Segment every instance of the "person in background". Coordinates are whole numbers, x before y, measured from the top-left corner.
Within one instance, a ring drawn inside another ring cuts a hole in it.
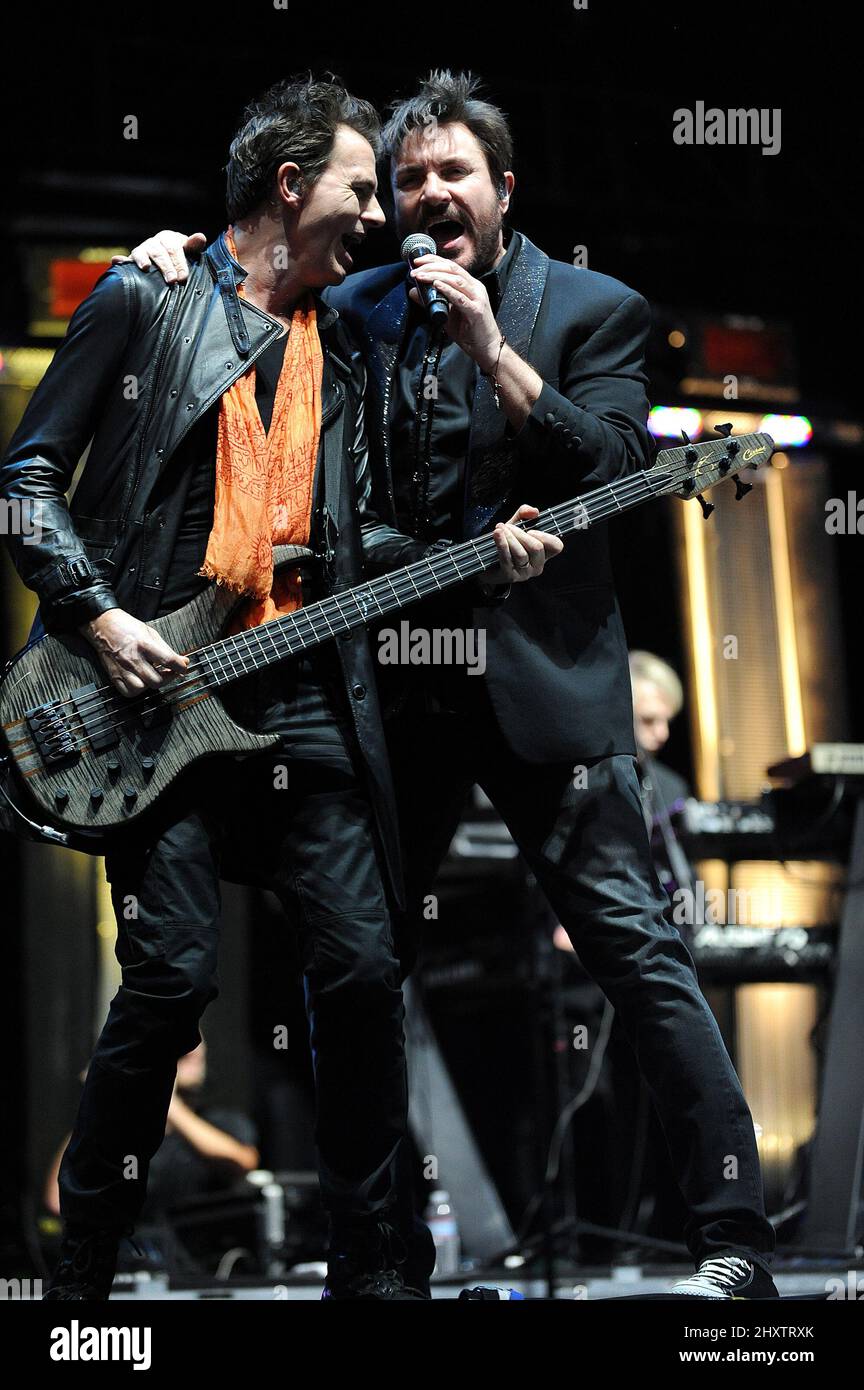
[[[647,780],[650,784],[655,799],[670,812],[677,810],[690,794],[690,789],[683,778],[659,760],[658,756],[669,739],[671,721],[681,712],[684,697],[681,681],[672,667],[658,656],[643,650],[633,650],[629,657],[634,713],[634,727],[644,792]]]
[[[676,832],[676,817],[680,816],[691,793],[687,781],[657,757],[668,741],[671,722],[683,707],[683,687],[673,667],[657,656],[642,649],[630,652],[629,663],[633,695],[634,725],[642,803],[656,869],[664,889],[672,902],[679,890],[694,891],[694,872]],[[692,937],[692,923],[686,923],[682,934],[689,947]]]
[[[160,1215],[166,1207],[187,1197],[232,1186],[238,1177],[257,1168],[259,1161],[254,1125],[243,1113],[225,1108],[210,1107],[203,1102],[207,1070],[206,1044],[203,1039],[197,1046],[178,1060],[176,1080],[166,1122],[165,1139],[151,1162],[147,1198],[141,1213],[142,1221]],[[62,1156],[70,1138],[67,1134],[53,1161],[43,1191],[44,1206],[54,1215],[60,1215],[58,1175]]]

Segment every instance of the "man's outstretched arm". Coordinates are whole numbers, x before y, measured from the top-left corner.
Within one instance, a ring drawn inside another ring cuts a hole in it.
[[[188,278],[189,270],[187,254],[197,254],[204,250],[207,244],[207,236],[203,233],[186,234],[165,229],[135,246],[129,256],[114,256],[111,264],[135,263],[142,271],[149,272],[154,266],[168,283],[182,283]]]

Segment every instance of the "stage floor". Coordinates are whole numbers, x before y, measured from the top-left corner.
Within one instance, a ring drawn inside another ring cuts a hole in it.
[[[170,1287],[166,1279],[158,1275],[148,1278],[136,1276],[134,1285],[117,1283],[110,1301],[186,1300],[303,1301],[320,1299],[324,1271],[320,1275],[263,1283],[240,1282]],[[556,1300],[582,1301],[632,1298],[667,1294],[671,1283],[690,1274],[692,1267],[682,1265],[644,1270],[637,1267],[622,1268],[613,1273],[587,1271],[560,1279],[555,1295]],[[864,1266],[854,1269],[829,1264],[795,1269],[774,1269],[773,1274],[782,1299],[849,1299],[853,1280],[864,1288]],[[516,1279],[511,1271],[501,1271],[468,1277],[457,1282],[434,1282],[433,1299],[455,1299],[463,1288],[480,1284],[513,1289],[527,1299],[546,1299],[546,1283],[540,1279]]]

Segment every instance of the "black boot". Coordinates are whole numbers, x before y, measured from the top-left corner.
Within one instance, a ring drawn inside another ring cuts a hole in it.
[[[404,1239],[406,1254],[404,1265],[400,1267],[405,1283],[425,1298],[431,1298],[430,1280],[435,1268],[437,1253],[431,1231],[418,1214],[414,1219],[413,1227]]]
[[[65,1225],[59,1261],[42,1300],[108,1301],[116,1270],[119,1241],[125,1235],[131,1235],[134,1227],[112,1228],[89,1227],[70,1222]]]
[[[405,1263],[404,1245],[394,1228],[384,1218],[369,1218],[352,1222],[336,1221],[332,1224],[327,1277],[321,1298],[368,1301],[389,1300],[422,1300],[430,1296],[407,1285],[402,1271]]]

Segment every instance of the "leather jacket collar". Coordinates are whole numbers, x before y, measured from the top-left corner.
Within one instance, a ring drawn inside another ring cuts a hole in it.
[[[237,288],[247,276],[247,270],[230,254],[224,230],[206,249],[205,258],[220,292],[233,343],[238,354],[244,358],[248,356],[251,348],[250,337],[243,319]],[[311,291],[316,308],[319,331],[326,331],[333,326],[339,317],[338,312],[323,301],[317,292]],[[272,318],[263,311],[259,310],[267,319]]]

